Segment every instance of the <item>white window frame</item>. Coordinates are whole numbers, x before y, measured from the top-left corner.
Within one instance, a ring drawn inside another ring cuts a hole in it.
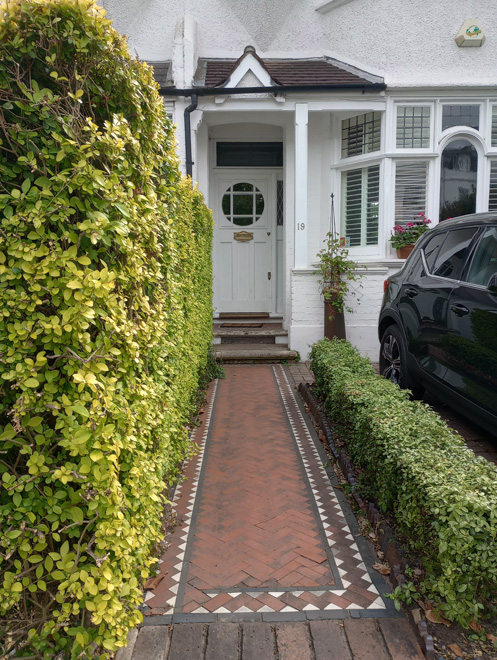
[[[369,158],[374,157],[381,153],[383,148],[384,112],[376,110],[370,110],[351,115],[351,116],[340,120],[340,160],[348,162],[353,158]],[[342,154],[343,148],[343,122],[360,117],[364,117],[369,114],[373,115],[377,114],[380,115],[379,120],[380,128],[379,143],[379,147],[377,150],[365,152],[351,156],[345,156]]]
[[[469,131],[474,132],[480,136],[484,136],[487,123],[488,123],[485,108],[485,104],[481,98],[473,100],[469,99],[460,100],[440,98],[438,102],[439,106],[438,121],[438,133],[440,137],[447,135],[451,131],[462,132]],[[448,105],[469,106],[479,106],[479,128],[477,129],[464,125],[453,126],[446,129],[442,130],[443,116],[443,106],[450,106]]]
[[[337,225],[339,236],[342,236],[342,229],[343,211],[345,200],[345,196],[343,193],[343,182],[346,172],[359,169],[362,170],[379,165],[379,193],[378,216],[378,243],[374,245],[358,246],[350,246],[349,251],[351,258],[374,257],[379,257],[382,250],[382,215],[384,188],[382,184],[384,173],[384,158],[378,156],[378,152],[375,152],[376,158],[363,159],[359,162],[352,163],[352,158],[347,159],[347,166],[343,166],[337,169],[339,189],[340,190],[339,201],[336,210]]]
[[[432,101],[414,101],[410,102],[406,100],[398,101],[394,99],[392,110],[392,115],[389,119],[387,129],[389,134],[390,148],[389,150],[397,154],[404,154],[413,155],[418,153],[425,154],[433,152],[435,148],[435,103]],[[397,111],[399,107],[430,107],[430,134],[428,147],[397,147],[397,142],[396,138],[397,130]]]

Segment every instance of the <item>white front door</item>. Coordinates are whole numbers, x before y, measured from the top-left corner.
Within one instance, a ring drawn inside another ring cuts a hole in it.
[[[216,312],[275,312],[276,291],[276,172],[265,170],[237,170],[215,170],[213,184],[213,207],[215,223],[214,236],[214,306]]]

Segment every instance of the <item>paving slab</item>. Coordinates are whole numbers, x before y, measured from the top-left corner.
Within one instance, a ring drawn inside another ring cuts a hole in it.
[[[415,635],[412,629],[406,620],[396,619],[386,619],[379,622],[379,626],[382,633],[391,656],[396,660],[423,660],[424,656],[420,649]]]
[[[276,626],[276,635],[278,654],[279,660],[314,660],[310,642],[309,632],[306,625],[295,623],[283,623]]]
[[[240,648],[240,634],[239,625],[234,623],[217,623],[209,625],[205,660],[231,660],[231,658],[238,657]]]
[[[242,625],[242,654],[243,660],[274,660],[275,654],[275,638],[273,630],[269,625],[262,623],[247,623]]]
[[[204,628],[202,623],[195,624],[182,624],[174,626],[171,641],[169,656],[166,660],[203,660],[204,656],[203,642],[204,636]],[[156,660],[152,655],[148,660]]]
[[[390,658],[385,643],[381,634],[378,634],[375,621],[370,619],[354,619],[344,620],[344,627],[351,654],[354,660],[390,660]],[[401,660],[396,657],[395,660]]]
[[[134,646],[132,656],[133,660],[162,660],[166,660],[166,650],[168,639],[168,628],[163,626],[148,626],[142,628],[139,633]]]
[[[311,621],[309,625],[316,660],[350,660],[351,656],[343,630],[343,623],[331,620],[329,621]]]

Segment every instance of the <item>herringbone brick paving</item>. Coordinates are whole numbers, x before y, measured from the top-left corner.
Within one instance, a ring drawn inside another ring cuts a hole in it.
[[[386,604],[372,580],[311,436],[311,432],[298,406],[283,366],[226,366],[226,379],[218,382],[209,393],[209,405],[202,425],[194,436],[200,448],[199,455],[185,466],[186,482],[177,490],[174,505],[181,523],[169,539],[170,545],[162,560],[159,576],[164,576],[160,584],[146,594],[146,603],[153,614],[221,614],[347,610],[386,610]]]
[[[145,624],[139,632],[134,631],[129,646],[119,652],[116,660],[421,660],[423,656],[412,629],[382,596],[386,589],[381,577],[373,573],[367,544],[358,532],[344,496],[335,488],[323,465],[326,459],[311,427],[297,403],[284,367],[274,366],[226,366],[226,379],[211,386],[203,422],[191,438],[198,446],[198,455],[184,465],[185,482],[177,488],[174,500],[178,523],[168,542],[153,589],[146,593]]]

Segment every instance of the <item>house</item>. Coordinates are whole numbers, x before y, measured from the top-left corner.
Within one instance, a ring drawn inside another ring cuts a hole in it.
[[[403,265],[388,242],[393,225],[407,223],[422,211],[435,224],[442,218],[497,208],[497,14],[489,0],[438,2],[389,0],[116,0],[100,0],[117,30],[128,36],[130,51],[154,66],[167,109],[177,126],[178,147],[184,169],[198,184],[215,215],[214,276],[214,303],[216,312],[263,312],[282,317],[291,347],[305,357],[310,344],[323,336],[323,307],[314,264],[330,224],[332,199],[336,228],[365,272],[354,313],[347,317],[347,337],[366,355],[377,360],[379,346],[376,327],[384,280]]]

